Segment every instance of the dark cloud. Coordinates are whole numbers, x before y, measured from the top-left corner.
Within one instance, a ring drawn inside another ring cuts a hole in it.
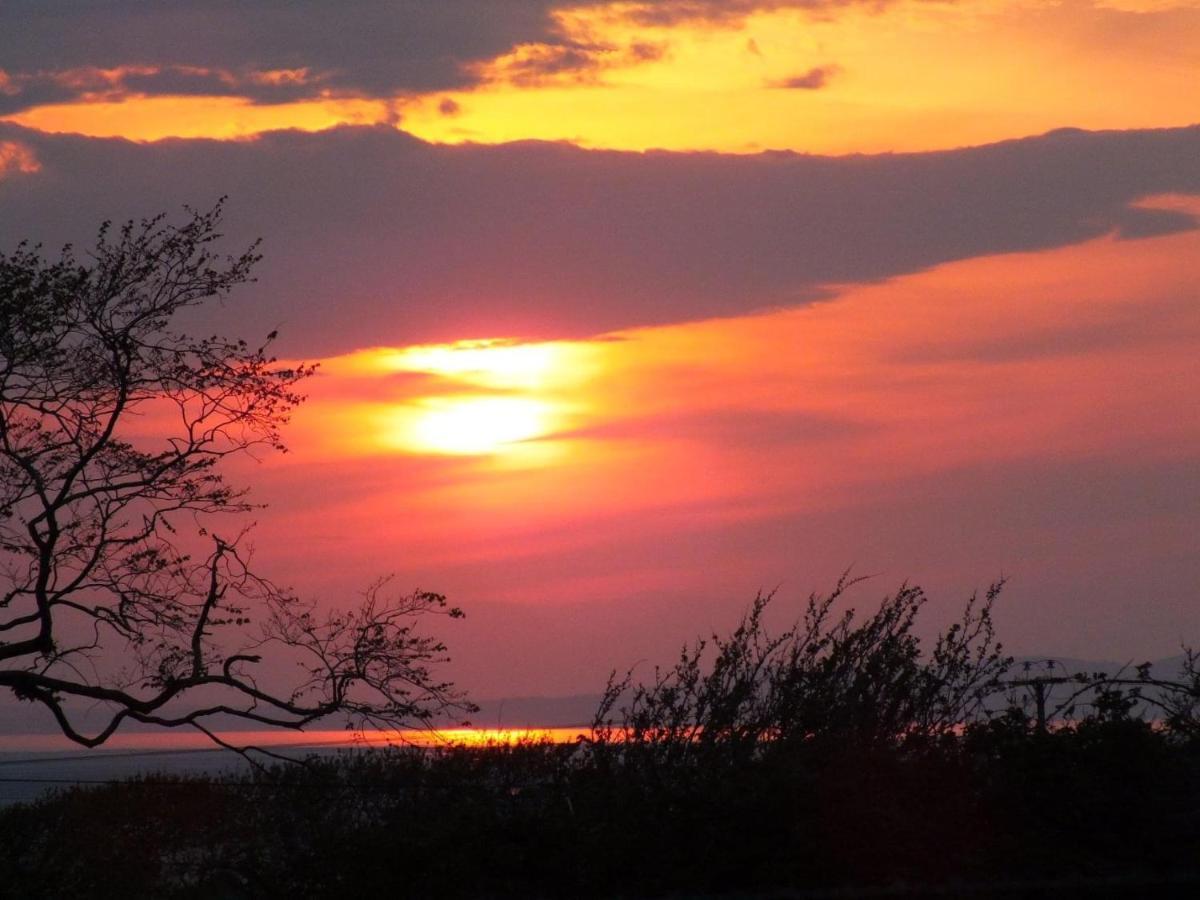
[[[534,86],[552,82],[564,76],[579,80],[593,77],[605,64],[605,48],[570,44],[539,44],[528,46],[501,66],[497,75],[499,79],[523,87]]]
[[[69,101],[94,94],[98,81],[106,96],[119,97],[131,93],[237,95],[266,104],[333,94],[375,97],[473,87],[486,77],[481,64],[524,46],[539,46],[524,83],[536,83],[539,68],[588,75],[618,57],[624,62],[652,61],[663,54],[660,44],[635,40],[628,48],[586,48],[560,34],[553,10],[600,5],[593,0],[345,0],[258,0],[254,3],[202,0],[185,3],[149,3],[131,0],[6,0],[0,12],[0,116],[41,104]],[[622,8],[633,24],[662,26],[692,21],[734,26],[756,9],[801,8],[822,11],[851,3],[880,0],[641,0]],[[303,77],[279,78],[279,73],[303,73]]]
[[[441,115],[446,116],[453,116],[458,115],[461,111],[461,105],[452,98],[446,97],[441,100],[438,105],[438,110]]]
[[[232,95],[249,97],[264,103],[276,103],[307,98],[328,90],[331,80],[329,75],[313,73],[306,69],[260,70],[245,68],[237,70],[175,65],[167,66],[128,65],[110,69],[91,67],[6,75],[6,90],[0,93],[0,114],[9,114],[34,106],[75,101],[119,101],[133,95],[188,95],[211,96]]]
[[[260,280],[222,313],[224,328],[251,336],[282,327],[288,352],[323,354],[366,345],[491,336],[581,336],[634,326],[732,315],[813,301],[838,284],[875,281],[956,259],[1066,245],[1117,230],[1142,234],[1191,229],[1196,223],[1185,213],[1131,208],[1140,197],[1165,193],[1200,193],[1200,128],[1096,133],[1068,132],[956,151],[829,158],[786,153],[734,156],[711,153],[622,153],[535,142],[490,146],[432,146],[389,128],[344,128],[316,134],[278,132],[239,142],[169,140],[150,144],[37,133],[7,125],[0,134],[41,166],[37,172],[12,171],[0,181],[0,249],[26,238],[87,246],[98,221],[204,204],[227,193],[230,246],[265,237]]]
[[[0,65],[8,79],[0,84],[0,113],[75,97],[85,91],[64,82],[60,73],[128,68],[161,69],[159,74],[142,73],[127,82],[124,89],[193,93],[201,90],[242,95],[268,103],[329,92],[371,96],[466,87],[478,81],[470,66],[504,53],[519,43],[557,40],[549,10],[555,0],[436,0],[396,0],[386,3],[369,0],[260,0],[254,3],[202,0],[186,3],[152,4],[134,0],[8,0],[0,13]],[[270,81],[271,72],[307,70],[311,78],[303,83]]]
[[[622,5],[624,15],[630,20],[640,24],[656,26],[668,26],[685,23],[696,23],[718,25],[729,27],[738,25],[753,13],[786,9],[807,10],[822,15],[843,7],[868,4],[877,7],[887,6],[891,0],[632,0]]]
[[[625,47],[571,43],[527,45],[495,66],[491,75],[493,79],[525,87],[541,85],[563,80],[576,81],[595,81],[603,71],[616,67],[655,61],[666,56],[667,48],[663,43],[635,42]]]
[[[788,89],[815,90],[824,88],[832,76],[840,71],[840,67],[835,65],[825,65],[812,68],[802,74],[771,83],[772,87]]]

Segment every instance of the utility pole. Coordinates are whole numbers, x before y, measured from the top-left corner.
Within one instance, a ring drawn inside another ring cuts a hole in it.
[[[1031,689],[1035,703],[1036,717],[1035,721],[1036,733],[1043,735],[1047,733],[1048,724],[1047,707],[1048,688],[1057,684],[1073,683],[1075,679],[1064,676],[1034,676],[1028,678],[1008,680],[1001,683],[1006,687],[1022,687]]]

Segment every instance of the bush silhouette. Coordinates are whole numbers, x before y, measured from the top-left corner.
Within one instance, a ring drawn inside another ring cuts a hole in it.
[[[864,617],[833,611],[849,580],[828,596],[811,598],[798,625],[771,637],[762,622],[770,599],[760,596],[733,632],[692,646],[645,685],[613,677],[599,710],[597,731],[576,743],[357,752],[226,778],[146,779],[97,789],[76,789],[0,813],[0,868],[17,896],[200,896],[239,885],[243,896],[343,896],[347,891],[395,892],[434,897],[632,897],[884,892],[890,896],[1059,897],[1193,896],[1200,883],[1200,744],[1190,730],[1143,720],[1127,698],[1101,694],[1086,713],[1042,731],[1023,708],[983,703],[986,693],[1010,689],[989,614],[996,591],[968,604],[958,622],[924,649],[913,628],[925,595],[905,586]],[[1137,687],[1103,683],[1101,691]]]

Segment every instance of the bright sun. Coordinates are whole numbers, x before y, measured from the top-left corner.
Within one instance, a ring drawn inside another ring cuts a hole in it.
[[[450,454],[484,454],[495,453],[512,444],[536,438],[550,430],[550,408],[546,403],[526,397],[467,396],[461,397],[429,398],[423,402],[415,418],[408,426],[405,443],[419,451]]]
[[[376,405],[372,413],[377,441],[390,449],[419,454],[488,455],[504,454],[516,461],[544,460],[562,450],[554,442],[538,440],[563,429],[589,405],[581,399],[581,386],[596,375],[599,354],[587,342],[553,342],[525,344],[503,338],[430,345],[365,350],[339,360],[327,368],[339,374],[368,379],[408,372],[429,377],[413,382],[413,393]]]

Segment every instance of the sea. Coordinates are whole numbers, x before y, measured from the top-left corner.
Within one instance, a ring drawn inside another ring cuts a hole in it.
[[[32,802],[48,794],[75,786],[102,785],[133,778],[240,775],[249,771],[252,765],[243,755],[217,746],[203,734],[166,732],[117,734],[101,748],[85,749],[56,734],[0,734],[0,806]],[[436,730],[387,731],[224,732],[217,734],[223,741],[249,750],[252,758],[268,764],[281,758],[296,760],[392,746],[420,747],[432,751],[442,748],[536,741],[570,743],[589,733],[589,726],[565,726],[506,728],[451,728]]]

